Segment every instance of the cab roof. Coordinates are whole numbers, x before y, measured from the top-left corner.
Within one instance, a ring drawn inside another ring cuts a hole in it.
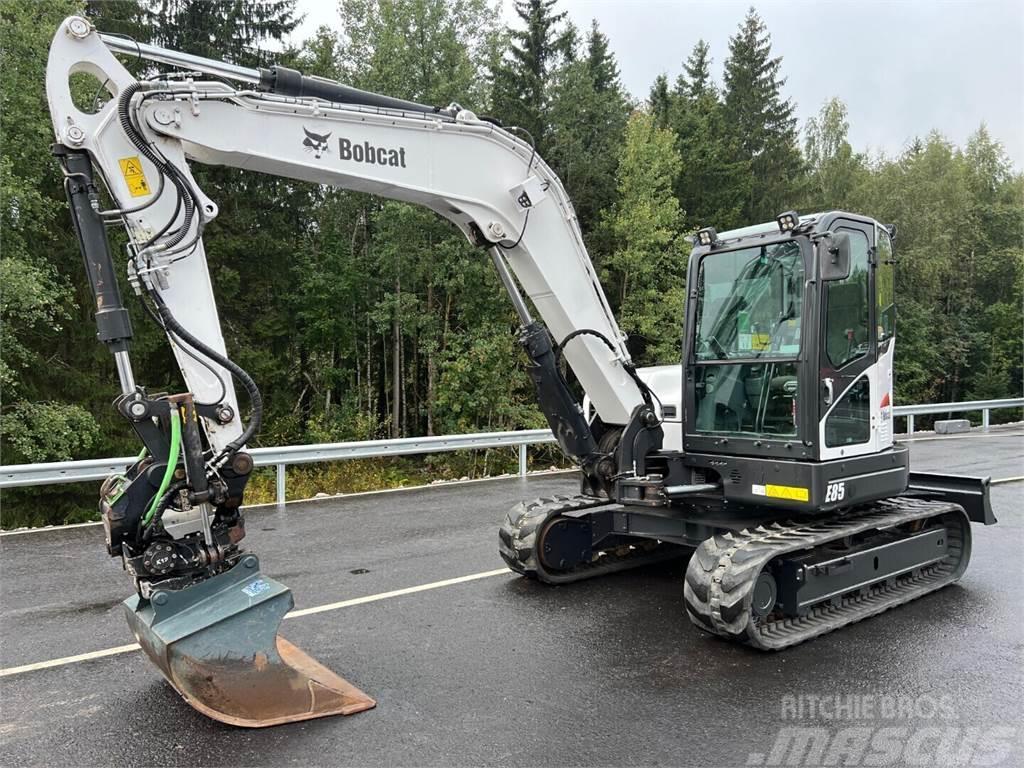
[[[799,216],[800,224],[798,228],[802,230],[819,231],[825,230],[837,218],[847,218],[874,224],[879,223],[872,218],[864,215],[835,210]],[[723,243],[751,237],[779,234],[779,224],[773,220],[768,222],[718,233],[718,242]]]

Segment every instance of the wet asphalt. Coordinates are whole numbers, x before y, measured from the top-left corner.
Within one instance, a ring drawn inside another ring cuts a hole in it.
[[[794,764],[982,765],[1024,765],[1023,481],[993,486],[996,527],[975,526],[972,562],[959,583],[900,608],[781,653],[763,654],[704,635],[688,623],[681,601],[682,561],[552,589],[506,574],[285,621],[283,635],[376,698],[379,707],[359,715],[311,721],[256,731],[215,724],[185,704],[138,651],[0,678],[0,764],[6,766],[353,765],[357,766],[580,765],[732,766]],[[247,546],[261,556],[264,572],[290,585],[301,608],[497,569],[496,523],[516,500],[575,490],[572,475],[555,474],[291,504],[286,507],[249,510]],[[117,562],[105,557],[98,526],[0,537],[0,667],[8,668],[131,643],[119,604],[132,588]],[[913,441],[913,468],[1006,478],[1024,475],[1024,432],[1010,427],[987,435]],[[795,726],[813,739],[811,751],[797,754],[788,737]],[[888,728],[896,739],[886,752],[873,740]]]

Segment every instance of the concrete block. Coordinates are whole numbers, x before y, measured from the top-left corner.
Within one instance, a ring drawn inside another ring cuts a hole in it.
[[[938,434],[952,434],[969,432],[971,428],[970,420],[965,419],[953,419],[949,420],[939,420],[934,423],[934,431]]]

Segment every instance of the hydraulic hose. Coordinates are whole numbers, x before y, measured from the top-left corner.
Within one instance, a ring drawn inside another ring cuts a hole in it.
[[[234,454],[252,438],[259,430],[262,422],[263,408],[262,396],[255,382],[248,373],[237,364],[207,345],[192,334],[177,321],[158,293],[154,291],[153,295],[158,311],[166,329],[172,332],[187,344],[228,370],[244,387],[249,397],[251,405],[250,420],[240,436],[226,446],[214,460]]]
[[[178,190],[179,200],[184,206],[184,219],[181,227],[164,245],[168,250],[185,238],[191,225],[195,211],[195,201],[190,190],[180,177],[178,169],[154,150],[132,121],[129,109],[132,99],[141,88],[141,84],[136,82],[124,89],[118,101],[118,116],[121,127],[133,145],[165,175],[170,177],[172,183]],[[156,238],[152,238],[144,246],[148,247]]]
[[[571,340],[579,336],[586,335],[594,336],[604,343],[613,354],[618,354],[618,351],[609,339],[603,334],[595,330],[586,328],[574,331],[565,337],[562,342],[555,347],[555,360],[556,366],[561,362],[566,344]],[[650,387],[640,377],[633,364],[623,364],[624,369],[633,380],[640,391],[645,403],[653,408],[653,401],[658,400],[660,406],[660,400]]]
[[[176,405],[172,407],[170,422],[171,437],[167,464],[159,487],[143,519],[143,526],[148,526],[157,510],[161,500],[172,481],[177,465],[177,460],[180,453],[181,437],[181,419]]]
[[[175,495],[188,486],[187,481],[183,480],[172,482],[163,496],[157,497],[156,511],[149,526],[145,528],[142,537],[144,542],[149,540],[155,535],[156,524],[161,522],[165,512],[171,504]]]

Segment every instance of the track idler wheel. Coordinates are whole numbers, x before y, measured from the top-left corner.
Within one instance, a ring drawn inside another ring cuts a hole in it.
[[[147,601],[135,595],[124,601],[128,622],[146,655],[156,664],[172,687],[195,709],[216,720],[236,726],[262,727],[333,715],[350,715],[376,706],[374,700],[277,634],[278,625],[294,604],[289,588],[260,574],[257,557],[247,554],[231,570],[181,590],[156,590]]]
[[[756,618],[762,619],[770,615],[776,607],[778,592],[776,581],[773,575],[767,571],[762,571],[758,576],[754,584],[751,599],[751,611]]]

